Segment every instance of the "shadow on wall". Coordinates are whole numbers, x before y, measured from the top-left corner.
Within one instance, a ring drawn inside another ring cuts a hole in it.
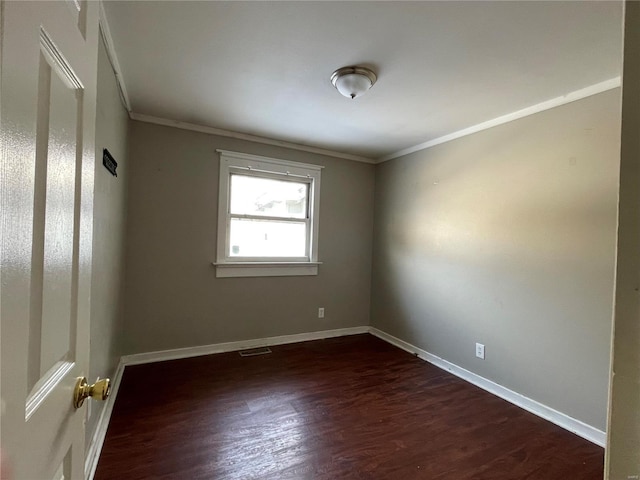
[[[372,300],[372,324],[447,360],[604,430],[607,395],[616,223],[619,134],[619,90],[614,90],[379,165],[376,177],[376,211]],[[487,344],[487,360],[476,361],[474,342]]]

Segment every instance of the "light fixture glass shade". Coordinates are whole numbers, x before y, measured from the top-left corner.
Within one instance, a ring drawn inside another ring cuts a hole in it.
[[[371,80],[366,76],[358,74],[348,74],[338,78],[335,85],[337,89],[343,96],[353,98],[361,95],[367,91],[372,85]]]
[[[354,99],[362,95],[372,87],[376,80],[376,75],[370,70],[360,67],[344,67],[334,72],[331,79],[332,83],[339,92],[345,97]]]

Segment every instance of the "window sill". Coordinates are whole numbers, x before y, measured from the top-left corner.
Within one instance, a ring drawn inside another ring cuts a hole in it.
[[[215,263],[212,264],[216,267],[216,278],[241,277],[264,277],[287,276],[312,276],[318,274],[318,267],[322,262],[233,262]]]

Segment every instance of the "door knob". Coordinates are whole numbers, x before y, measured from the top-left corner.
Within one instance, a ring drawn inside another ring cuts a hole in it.
[[[110,382],[109,378],[97,380],[95,384],[88,385],[86,377],[78,377],[75,387],[73,403],[76,409],[80,408],[83,404],[85,399],[89,397],[98,400],[104,400],[110,395]]]

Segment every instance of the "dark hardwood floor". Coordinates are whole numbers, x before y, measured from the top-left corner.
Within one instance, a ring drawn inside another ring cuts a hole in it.
[[[237,352],[127,367],[120,388],[95,479],[277,479],[433,479],[464,480],[468,479],[599,480],[603,478],[603,449],[529,413],[372,336],[361,335],[271,347],[273,354],[241,358]]]

